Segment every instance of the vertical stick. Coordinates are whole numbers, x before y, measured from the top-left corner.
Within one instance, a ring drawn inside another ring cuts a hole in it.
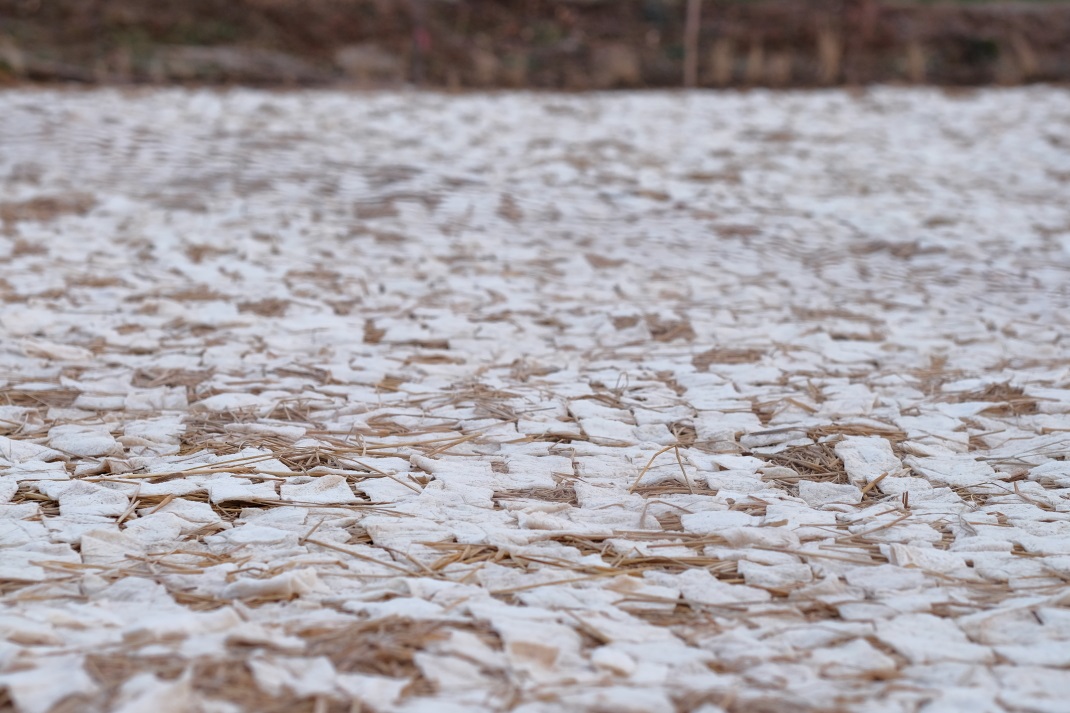
[[[925,82],[927,78],[927,58],[925,50],[919,41],[915,40],[907,46],[907,71],[910,81],[916,84],[921,84]]]
[[[417,85],[422,85],[426,78],[428,57],[431,46],[431,36],[426,25],[426,8],[423,0],[408,0],[408,7],[412,28],[412,50],[411,79]]]
[[[843,52],[843,45],[840,34],[834,30],[832,24],[831,23],[818,31],[819,80],[823,84],[833,84],[837,82],[840,76],[840,71]]]
[[[1019,33],[1015,33],[1012,37],[1011,42],[1022,76],[1022,79],[1027,81],[1037,73],[1039,64],[1036,52],[1035,52],[1025,36]]]
[[[752,39],[746,61],[746,66],[744,74],[744,80],[747,85],[758,85],[764,81],[766,72],[764,47],[761,39],[756,37]]]
[[[698,50],[701,15],[701,0],[688,0],[684,40],[684,86],[688,88],[697,86],[698,64]]]
[[[712,49],[711,58],[714,82],[716,86],[726,86],[732,82],[734,70],[734,48],[731,39],[722,37],[715,41]]]

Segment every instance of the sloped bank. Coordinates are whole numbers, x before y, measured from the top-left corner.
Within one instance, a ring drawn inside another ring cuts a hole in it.
[[[351,83],[385,85],[409,82],[446,87],[523,87],[576,89],[680,85],[684,75],[685,0],[409,0],[403,3],[380,0],[192,0],[164,5],[136,0],[53,0],[48,3],[0,0],[0,80],[20,81],[252,83],[263,85]],[[888,82],[981,85],[1070,80],[1070,4],[1051,2],[932,4],[870,0],[820,0],[813,2],[703,0],[695,57],[698,86],[812,86]]]

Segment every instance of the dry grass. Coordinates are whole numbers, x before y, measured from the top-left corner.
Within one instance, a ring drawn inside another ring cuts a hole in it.
[[[715,495],[716,491],[709,488],[703,480],[693,479],[690,488],[686,483],[670,481],[646,485],[638,485],[631,491],[646,498],[655,498],[666,495],[679,494],[690,494]]]
[[[244,652],[239,651],[236,655],[202,658],[190,661],[170,656],[145,656],[116,652],[90,654],[86,659],[85,669],[102,689],[95,697],[78,696],[69,698],[53,709],[51,713],[76,713],[111,710],[117,702],[117,694],[124,683],[139,673],[151,673],[166,681],[173,681],[185,674],[189,675],[190,689],[208,699],[227,702],[238,706],[240,710],[268,713],[347,713],[352,710],[350,702],[321,697],[306,696],[302,697],[286,692],[279,696],[270,695],[259,688],[246,662]]]
[[[12,224],[22,221],[34,221],[43,222],[55,220],[66,215],[83,215],[90,211],[96,204],[96,200],[91,195],[80,193],[70,193],[60,196],[43,196],[16,202],[0,202],[0,219],[5,225]]]
[[[229,299],[226,294],[216,291],[208,287],[192,287],[171,292],[165,295],[168,299],[179,301],[201,302],[204,301],[226,301]]]
[[[763,480],[770,480],[790,487],[802,480],[843,483],[849,482],[842,460],[835,454],[834,443],[823,442],[810,445],[790,447],[778,453],[766,455],[756,454],[760,458],[771,464],[784,467],[793,470],[797,475],[793,476],[781,475],[763,477]]]
[[[679,339],[689,342],[694,340],[696,335],[692,326],[687,319],[663,319],[655,315],[647,315],[644,320],[653,340],[657,342],[669,342]]]
[[[70,388],[66,388],[56,384],[54,388],[38,389],[21,388],[17,385],[0,387],[0,405],[7,405],[37,408],[46,408],[51,407],[66,408],[71,406],[79,395],[80,391]]]
[[[894,445],[907,440],[907,434],[895,427],[890,425],[880,428],[873,425],[841,424],[831,424],[826,426],[820,426],[812,428],[807,431],[807,437],[816,440],[832,436],[879,436],[888,440]]]
[[[257,301],[251,301],[241,302],[237,305],[240,313],[250,313],[265,317],[280,317],[285,315],[290,305],[289,301],[275,298],[268,298]]]
[[[740,364],[755,363],[761,360],[765,352],[760,349],[753,349],[715,348],[703,352],[692,357],[691,363],[698,371],[707,372],[712,364]]]
[[[196,389],[198,385],[212,378],[212,371],[203,371],[184,369],[136,369],[134,373],[133,384],[139,389],[154,389],[158,386],[184,386],[188,389]]]
[[[626,264],[627,260],[610,258],[594,253],[585,253],[584,257],[591,267],[598,269],[618,268]],[[634,326],[638,321],[638,317],[624,319],[633,319],[636,320],[627,326]],[[616,326],[616,320],[622,318],[615,318],[614,323]],[[616,327],[619,329],[622,327]]]
[[[756,415],[763,426],[768,425],[784,403],[784,399],[779,399],[768,401],[763,401],[755,399],[751,401],[751,411]]]
[[[947,394],[943,400],[956,403],[973,402],[992,402],[992,406],[981,411],[983,415],[1020,415],[1037,413],[1038,405],[1037,399],[1027,396],[1021,387],[1013,386],[1008,382],[990,384],[984,388]]]
[[[578,506],[578,500],[574,488],[568,487],[558,487],[556,488],[533,488],[498,490],[494,492],[493,498],[496,503],[502,500],[537,500],[551,502],[567,503],[573,506]]]
[[[386,333],[386,330],[377,327],[373,319],[365,319],[363,330],[363,342],[366,344],[379,344]]]
[[[395,616],[385,618],[342,626],[325,626],[295,629],[290,633],[306,641],[308,656],[327,656],[338,672],[380,675],[410,680],[403,694],[404,697],[433,695],[435,686],[425,678],[415,662],[415,655],[448,638],[452,629],[473,633],[492,650],[502,651],[502,641],[495,631],[487,625],[418,621]]]

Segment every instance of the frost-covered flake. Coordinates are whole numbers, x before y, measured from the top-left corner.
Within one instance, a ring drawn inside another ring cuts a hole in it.
[[[685,531],[697,534],[712,534],[725,530],[758,524],[759,518],[742,512],[723,510],[686,514],[680,518]]]
[[[337,475],[325,475],[313,478],[305,477],[288,478],[286,482],[281,485],[281,500],[288,502],[318,504],[348,504],[358,501],[345,477]]]
[[[993,481],[997,480],[996,473],[989,463],[964,455],[953,457],[933,457],[921,458],[910,456],[904,462],[935,485],[966,489],[972,492],[995,492],[1003,489],[993,485]]]
[[[928,664],[944,661],[952,661],[974,663],[990,663],[995,659],[991,649],[971,642],[953,620],[928,614],[905,614],[895,618],[877,623],[876,635],[879,640],[895,649],[899,653],[915,664]]]
[[[70,476],[64,463],[59,461],[44,462],[31,460],[9,466],[4,477],[16,482],[54,480],[69,480]]]
[[[89,695],[96,691],[97,687],[92,678],[87,674],[83,665],[83,655],[57,655],[37,659],[32,667],[10,672],[0,673],[0,685],[7,689],[19,711],[26,713],[46,713],[62,700],[68,697],[80,694]]]
[[[223,412],[238,411],[246,409],[256,409],[265,405],[264,399],[260,396],[251,393],[235,392],[229,392],[218,394],[201,400],[191,405],[195,409],[216,412]]]
[[[799,496],[812,507],[818,507],[829,504],[847,504],[851,505],[860,503],[863,497],[860,489],[854,485],[802,480],[799,484]]]
[[[244,577],[238,579],[223,589],[221,596],[227,599],[240,599],[247,598],[288,600],[294,597],[329,593],[329,588],[322,582],[314,569],[302,568],[263,579]]]
[[[86,426],[71,424],[55,426],[49,432],[49,444],[52,448],[72,456],[87,457],[97,457],[113,455],[121,455],[123,451],[122,447],[114,438],[106,427]]]
[[[835,445],[836,455],[843,461],[844,467],[852,484],[861,487],[883,476],[897,473],[902,467],[900,460],[895,455],[888,440],[879,436],[848,436]]]
[[[48,497],[59,501],[61,514],[66,515],[117,516],[124,513],[129,503],[128,498],[121,491],[86,481],[43,481],[38,484],[39,490]]]
[[[240,477],[225,473],[220,473],[207,478],[203,483],[204,487],[208,490],[210,499],[214,503],[233,501],[279,500],[279,496],[274,480],[263,480],[259,482],[250,477]]]
[[[29,461],[52,461],[64,459],[64,454],[56,450],[29,441],[12,439],[5,436],[0,436],[0,459],[9,463],[25,463]]]

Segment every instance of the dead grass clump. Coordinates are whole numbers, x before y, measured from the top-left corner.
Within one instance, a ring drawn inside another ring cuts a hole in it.
[[[598,269],[619,267],[626,264],[626,260],[609,258],[595,253],[586,253],[584,256],[591,267]],[[636,320],[633,324],[637,323],[638,319],[634,318]],[[616,322],[617,317],[613,321]]]
[[[949,394],[945,400],[956,403],[971,402],[992,402],[994,406],[984,409],[981,413],[991,415],[1016,415],[1033,414],[1037,412],[1037,400],[1026,395],[1021,387],[1009,385],[1009,382],[990,384],[983,388],[970,391],[956,392]]]
[[[326,399],[293,397],[295,398],[282,399],[277,402],[271,410],[264,414],[266,418],[279,421],[288,421],[306,423],[313,421],[312,412],[330,401]]]
[[[189,670],[190,688],[206,698],[235,704],[242,710],[270,713],[343,713],[352,710],[349,702],[315,697],[299,697],[287,691],[279,695],[271,695],[259,687],[244,658],[203,658],[191,662],[171,656],[144,656],[115,652],[87,655],[85,666],[87,672],[101,687],[100,692],[92,698],[84,696],[70,697],[53,709],[54,713],[72,713],[90,710],[110,710],[117,704],[116,696],[124,683],[139,673],[150,673],[166,681],[173,681]]]
[[[970,451],[986,451],[990,450],[989,445],[981,435],[977,434],[972,434],[968,440],[968,446]]]
[[[213,375],[207,371],[173,369],[169,370],[149,369],[139,369],[134,372],[132,380],[132,385],[138,388],[154,388],[162,386],[171,387],[185,386],[189,389],[194,389]]]
[[[343,713],[351,710],[349,703],[318,697],[299,697],[289,692],[279,696],[273,696],[259,688],[253,674],[243,659],[214,660],[204,659],[193,663],[191,680],[193,689],[208,698],[226,701],[237,705],[243,710],[264,713]]]
[[[84,667],[87,673],[100,685],[106,689],[115,691],[126,681],[138,673],[150,672],[164,680],[173,680],[178,678],[187,667],[187,662],[168,655],[140,656],[116,652],[92,653],[86,656]]]
[[[64,388],[58,385],[54,388],[46,389],[27,389],[16,386],[0,388],[0,405],[7,405],[29,407],[49,407],[66,408],[71,406],[77,398],[80,392],[74,389]]]
[[[676,438],[678,445],[685,447],[690,447],[694,445],[697,439],[697,431],[692,423],[685,421],[678,421],[669,425],[670,433]]]
[[[285,300],[273,298],[262,299],[264,300],[242,302],[237,305],[240,313],[252,313],[264,317],[280,317],[285,315],[290,303]]]
[[[408,239],[403,235],[395,232],[387,231],[380,231],[372,231],[373,238],[376,243],[382,245],[397,245],[405,243]]]
[[[65,281],[68,287],[102,288],[115,287],[124,287],[129,286],[127,282],[116,276],[112,275],[95,275],[85,274],[66,278]]]
[[[690,172],[684,176],[689,181],[703,183],[725,183],[737,185],[741,183],[742,177],[738,170],[731,169],[718,172],[698,171]],[[724,226],[730,229],[733,228],[745,228],[748,226]],[[711,217],[715,218],[717,214],[711,214]]]
[[[213,414],[213,418],[202,418],[190,417],[186,425],[186,429],[179,438],[179,455],[185,456],[206,450],[210,450],[216,455],[233,455],[240,451],[245,443],[224,432],[224,424],[242,420],[233,418],[227,418],[230,414]]]
[[[490,562],[503,566],[509,566],[526,570],[532,561],[522,556],[512,554],[495,546],[463,544],[455,542],[428,542],[422,544],[427,547],[443,553],[433,562],[427,565],[425,569],[436,573],[441,572],[449,567],[477,567],[483,563]]]
[[[666,531],[682,532],[684,528],[682,524],[682,515],[678,512],[668,512],[655,516],[662,529]]]
[[[11,251],[11,257],[34,256],[40,256],[47,255],[49,251],[46,245],[42,243],[34,243],[21,238],[13,241]]]
[[[399,213],[392,198],[375,200],[375,199],[359,201],[354,204],[354,213],[357,218],[361,220],[368,220],[397,217]]]
[[[633,488],[631,492],[638,494],[647,499],[676,494],[697,494],[716,495],[717,491],[709,488],[705,483],[704,479],[696,479],[688,476],[689,483],[682,482],[675,480],[667,481],[646,485],[640,485]]]
[[[424,354],[416,354],[405,358],[403,364],[407,366],[415,364],[422,365],[460,365],[465,363],[464,358],[440,353],[426,353]]]
[[[686,319],[680,320],[663,319],[655,315],[647,315],[644,320],[653,340],[657,342],[669,342],[679,339],[687,341],[693,341],[696,335],[692,326]]]
[[[20,484],[18,489],[9,502],[13,504],[34,503],[38,505],[40,515],[46,517],[54,517],[60,514],[58,502],[39,492],[33,488],[31,482],[25,482]]]
[[[834,341],[861,341],[880,342],[885,340],[886,336],[882,333],[871,328],[868,332],[840,330],[832,330],[828,331],[828,337]]]
[[[857,313],[843,308],[827,309],[817,309],[798,307],[793,307],[792,312],[797,318],[803,321],[821,322],[832,319],[861,322],[875,326],[880,326],[884,324],[882,320],[871,316]]]
[[[794,470],[799,475],[796,477],[775,476],[773,480],[792,483],[802,480],[847,483],[848,479],[842,460],[835,454],[834,444],[826,442],[802,446],[790,447],[778,453],[765,455],[754,454],[769,463]]]
[[[902,445],[908,438],[906,433],[893,426],[879,427],[875,425],[849,424],[845,425],[831,424],[808,429],[807,433],[808,437],[816,441],[835,436],[879,436],[889,441],[894,454],[901,459],[909,454],[902,449]],[[831,447],[834,447],[842,438],[834,438],[826,443]],[[870,491],[875,495],[877,491]]]
[[[499,490],[494,492],[493,499],[496,503],[501,500],[538,500],[542,501],[567,503],[574,506],[578,506],[578,498],[575,490],[570,487],[560,487],[558,488],[532,488]]]
[[[854,255],[867,255],[883,252],[900,259],[907,260],[915,256],[929,254],[946,252],[946,249],[938,246],[922,246],[919,241],[907,242],[897,242],[881,240],[871,240],[855,244],[850,250]]]
[[[363,342],[366,344],[379,344],[386,333],[386,329],[377,328],[373,319],[366,319],[363,328]]]
[[[42,196],[18,202],[0,202],[0,220],[6,224],[11,224],[21,221],[35,221],[44,222],[54,220],[64,215],[83,215],[93,208],[96,202],[91,195],[80,193],[73,193],[62,196]]]
[[[692,357],[692,364],[698,371],[707,372],[712,364],[739,364],[754,363],[760,360],[764,354],[762,350],[754,349],[713,348]]]
[[[760,423],[764,426],[769,424],[778,411],[778,407],[782,403],[781,400],[771,401],[765,401],[751,400],[751,410],[759,419]]]
[[[441,400],[442,405],[448,405],[458,407],[471,406],[481,416],[495,418],[505,422],[516,421],[520,415],[508,401],[519,398],[519,394],[515,392],[502,390],[491,387],[476,381],[454,385],[447,398]]]
[[[373,541],[369,533],[363,527],[355,526],[346,527],[346,530],[350,535],[344,544],[349,545],[372,545]]]
[[[200,264],[207,258],[212,258],[222,256],[227,254],[228,250],[222,249],[209,244],[199,243],[186,245],[183,251],[189,260],[195,264]]]
[[[167,298],[176,301],[192,301],[196,302],[205,301],[225,301],[229,298],[224,294],[203,286],[201,287],[193,287],[173,292],[166,295]]]
[[[413,435],[417,432],[408,426],[397,423],[390,414],[386,414],[367,419],[366,423],[367,427],[371,429],[369,433],[378,438]],[[441,432],[449,432],[453,430],[448,426],[444,426]]]
[[[961,378],[965,375],[961,372],[947,369],[948,356],[944,355],[933,355],[930,359],[930,364],[928,368],[916,370],[914,374],[918,380],[917,388],[930,397],[939,398],[943,384]]]
[[[307,656],[326,656],[339,672],[373,674],[401,678],[411,678],[414,682],[423,678],[414,660],[416,654],[427,649],[433,643],[447,638],[448,633],[441,622],[417,621],[394,616],[340,627],[334,626],[301,630],[294,633],[307,642]]]
[[[524,212],[515,198],[510,194],[502,194],[497,214],[498,216],[511,223],[517,223],[524,219]]]
[[[718,225],[715,229],[719,236],[726,238],[739,238],[746,239],[754,236],[760,234],[760,229],[754,226],[742,225]]]
[[[874,426],[857,424],[830,424],[830,425],[814,427],[807,431],[807,436],[816,441],[831,436],[880,436],[888,440],[894,445],[907,440],[907,434],[893,426],[888,425],[885,429]]]
[[[350,300],[324,300],[324,302],[330,306],[335,315],[340,316],[348,316],[352,313],[355,306],[356,306],[354,302]]]

